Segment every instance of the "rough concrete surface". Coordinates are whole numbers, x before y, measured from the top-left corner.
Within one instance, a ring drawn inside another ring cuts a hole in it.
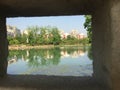
[[[96,6],[100,6],[100,5],[102,2],[102,0],[0,0],[0,11],[2,11],[1,16],[13,17],[17,16],[15,17],[22,16],[48,16],[69,15],[76,15],[85,14],[89,14],[94,10],[96,9]]]
[[[102,86],[95,82],[95,80],[91,77],[75,77],[69,76],[65,77],[61,76],[49,76],[33,75],[8,75],[7,77],[3,78],[0,79],[0,90],[109,90],[103,86]]]
[[[6,34],[5,17],[9,17],[28,16],[26,17],[33,16],[49,16],[70,15],[78,15],[89,14],[93,15],[93,45],[93,56],[94,60],[93,64],[94,70],[94,76],[98,82],[104,85],[108,86],[114,90],[120,90],[120,38],[119,40],[120,32],[120,0],[0,0],[0,10],[1,12],[0,17],[1,15],[0,22],[0,39],[1,43],[0,48],[0,57],[1,55],[0,62],[0,76],[2,76],[6,75],[7,67],[7,63],[6,65],[7,59],[7,49]],[[57,90],[63,89],[70,90],[100,90],[106,90],[94,81],[93,78],[89,78],[89,77],[85,78],[77,77],[78,78],[68,77],[58,77],[38,76],[15,76],[9,75],[8,77],[4,79],[0,79],[0,86],[1,90],[12,90],[29,89],[34,90],[32,89],[44,90],[48,89]]]

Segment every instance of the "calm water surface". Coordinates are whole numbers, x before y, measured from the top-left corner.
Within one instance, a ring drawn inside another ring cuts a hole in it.
[[[91,57],[89,49],[82,47],[84,48],[76,47],[71,47],[69,48],[60,48],[44,49],[40,49],[22,50],[13,50],[9,51],[8,64],[8,74],[22,74],[22,75],[26,74],[30,75],[28,74],[37,75],[35,74],[44,75],[48,75],[71,76],[91,76],[93,72],[92,65],[92,60],[89,58]]]

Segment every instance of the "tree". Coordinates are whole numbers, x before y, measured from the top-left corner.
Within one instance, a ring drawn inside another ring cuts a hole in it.
[[[84,27],[87,31],[88,39],[89,39],[89,43],[93,42],[92,41],[92,19],[91,21],[92,17],[91,15],[85,15],[85,20]]]
[[[92,41],[92,16],[90,15],[85,15],[85,19],[86,19],[84,24],[84,28],[86,28],[89,41],[90,44]],[[92,60],[93,60],[92,51],[92,46],[88,48],[88,57]]]
[[[59,28],[54,27],[54,29],[53,27],[51,32],[52,36],[52,41],[54,45],[59,45],[61,41],[61,38],[60,33],[58,29]]]
[[[28,37],[26,34],[22,34],[20,38],[21,38],[20,44],[26,44],[27,42],[26,41]]]
[[[48,36],[47,38],[48,31],[47,33],[48,28],[46,27],[41,27],[40,30],[40,36],[39,40],[40,44],[47,44],[48,42],[47,43]]]
[[[40,28],[37,26],[31,26],[27,28],[28,34],[28,38],[27,36],[29,44],[31,45],[35,45],[37,42],[38,33],[40,32]]]
[[[88,38],[84,38],[79,40],[80,44],[83,44],[85,46],[87,43],[88,45]]]

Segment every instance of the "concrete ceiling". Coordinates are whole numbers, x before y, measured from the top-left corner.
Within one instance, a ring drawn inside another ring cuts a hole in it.
[[[27,17],[32,16],[49,16],[66,15],[76,15],[91,14],[96,8],[102,4],[102,0],[0,0],[0,12],[1,10],[0,16],[12,17],[25,16]]]

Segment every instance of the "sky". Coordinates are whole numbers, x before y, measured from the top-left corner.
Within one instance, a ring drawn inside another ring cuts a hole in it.
[[[24,30],[29,26],[37,26],[35,25],[40,26],[55,26],[59,29],[64,31],[64,32],[68,33],[74,29],[79,31],[79,33],[84,33],[86,36],[86,30],[85,30],[83,25],[85,21],[85,19],[83,15],[81,16],[57,16],[41,17],[23,17],[11,18],[7,18],[7,25],[15,26],[22,31]]]

